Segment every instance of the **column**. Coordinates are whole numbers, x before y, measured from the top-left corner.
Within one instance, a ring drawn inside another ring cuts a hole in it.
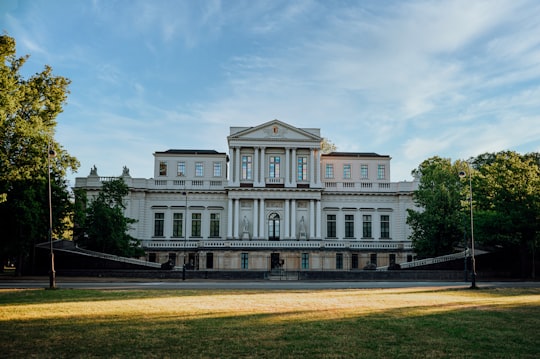
[[[285,187],[289,187],[290,183],[290,159],[289,161],[290,153],[290,149],[291,148],[287,147],[285,149],[285,176],[284,183]]]
[[[357,240],[361,238],[362,238],[362,213],[357,210],[354,213],[354,238]]]
[[[290,238],[290,234],[289,230],[290,226],[290,206],[289,199],[285,199],[284,218],[284,227],[285,231],[284,232],[284,237],[285,239],[289,239]]]
[[[232,239],[233,237],[233,201],[234,200],[230,199],[228,201],[228,220],[227,235],[227,239]]]
[[[309,214],[310,218],[309,223],[309,232],[308,237],[311,238],[318,238],[315,231],[315,221],[314,200],[310,200],[309,205]]]
[[[344,237],[344,216],[345,214],[341,208],[336,214],[336,236],[338,240],[342,240]]]
[[[315,180],[314,178],[315,170],[314,151],[311,147],[310,152],[309,170],[310,186],[315,186]]]
[[[259,231],[259,235],[261,240],[267,237],[264,231],[265,221],[265,207],[264,198],[261,198],[260,201],[260,209],[259,216],[260,214]]]
[[[239,186],[240,180],[240,170],[241,166],[240,153],[240,147],[235,147],[235,152],[236,150],[235,157],[234,165],[235,177],[235,185]]]
[[[258,147],[254,147],[254,157],[253,166],[254,166],[253,170],[253,174],[254,178],[253,177],[254,185],[254,186],[258,186],[259,184],[259,160],[258,162],[259,154],[259,149]]]
[[[292,166],[292,174],[291,183],[292,187],[296,187],[297,186],[296,182],[297,176],[296,172],[297,170],[296,148],[293,148],[292,151],[292,160],[291,158]]]
[[[319,187],[321,184],[321,167],[320,169],[321,163],[320,150],[317,150],[316,156],[315,167],[315,182]]]
[[[235,169],[234,162],[234,147],[229,147],[229,156],[230,160],[229,167],[229,172],[230,176],[229,181],[230,185],[234,185],[235,181],[235,176],[234,167]]]
[[[321,206],[321,202],[322,201],[318,200],[316,202],[316,221],[317,219],[316,226],[316,238],[320,239],[321,238],[321,227],[322,219]]]
[[[291,238],[294,239],[298,239],[298,236],[296,232],[296,224],[297,220],[296,215],[296,201],[297,200],[293,199],[291,201],[291,216],[290,214],[291,222]]]
[[[252,239],[257,239],[259,238],[258,231],[258,199],[254,199],[253,202],[253,222],[252,231],[253,231],[252,235]]]
[[[234,221],[234,239],[239,239],[239,227],[240,223],[238,222],[240,221],[239,216],[239,208],[240,206],[239,199],[235,199],[234,202],[234,214],[235,212]]]
[[[260,177],[261,175],[260,181],[263,187],[265,186],[265,178],[266,166],[265,151],[265,147],[262,147],[261,150],[260,168],[261,170]]]

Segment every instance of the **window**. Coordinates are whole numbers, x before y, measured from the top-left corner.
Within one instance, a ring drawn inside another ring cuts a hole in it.
[[[379,164],[378,167],[377,175],[379,180],[384,179],[385,179],[385,165],[383,164]]]
[[[174,213],[173,216],[173,237],[182,237],[183,235],[183,213]]]
[[[333,164],[326,164],[325,173],[325,178],[329,179],[334,178],[334,173]]]
[[[159,166],[159,175],[162,176],[167,176],[167,162],[165,161],[160,161]]]
[[[169,259],[170,263],[172,263],[175,267],[177,260],[177,258],[176,253],[169,253]]]
[[[297,160],[297,180],[299,181],[303,181],[308,179],[307,176],[308,176],[307,167],[307,157],[298,157]]]
[[[245,155],[243,156],[242,157],[242,179],[245,180],[251,180],[252,178],[252,156]]]
[[[343,269],[343,253],[336,253],[336,269]]]
[[[279,240],[280,236],[280,216],[276,213],[271,213],[268,218],[268,234],[269,240]]]
[[[344,164],[343,167],[343,178],[346,179],[350,179],[351,177],[351,165],[349,164]]]
[[[301,268],[304,269],[309,269],[309,253],[302,253],[301,258]]]
[[[363,179],[367,179],[368,177],[368,165],[366,164],[362,164],[361,167],[361,178]]]
[[[327,215],[327,237],[331,238],[335,238],[336,236],[336,215]]]
[[[164,213],[155,213],[154,216],[154,236],[156,237],[160,237],[164,236]]]
[[[222,177],[221,162],[214,162],[213,167],[213,176],[216,177]]]
[[[380,225],[381,227],[381,238],[385,238],[388,239],[390,238],[390,216],[388,215],[381,215],[380,219],[381,221]]]
[[[376,253],[372,253],[371,255],[370,253],[370,263],[376,266],[377,266],[377,255]]]
[[[372,238],[372,216],[370,215],[363,215],[363,235],[362,233],[363,238]]]
[[[391,265],[395,265],[396,263],[396,254],[390,254],[389,257],[389,264]]]
[[[353,253],[352,256],[351,261],[351,265],[352,269],[357,269],[359,268],[358,255],[359,254]]]
[[[149,253],[148,261],[151,262],[155,263],[156,261],[156,253]]]
[[[210,237],[219,237],[220,235],[220,214],[218,213],[211,213],[210,216]]]
[[[191,232],[191,236],[194,237],[200,237],[201,235],[201,213],[193,213],[192,215],[192,219],[191,228],[192,226]]]
[[[213,269],[213,265],[214,261],[213,254],[214,253],[210,252],[206,254],[206,268],[209,269]]]
[[[185,166],[185,162],[178,162],[177,165],[177,176],[184,176],[186,175]]]
[[[195,176],[198,177],[203,177],[204,175],[204,167],[202,162],[196,162],[195,165]]]
[[[270,156],[270,161],[269,166],[270,164],[269,171],[269,177],[272,178],[279,178],[280,176],[280,157],[278,156]]]
[[[241,253],[241,268],[244,269],[248,269],[248,253]]]
[[[345,237],[348,238],[353,238],[354,236],[354,215],[345,215]]]

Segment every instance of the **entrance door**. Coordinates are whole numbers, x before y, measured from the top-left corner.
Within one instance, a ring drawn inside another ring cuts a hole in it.
[[[199,269],[198,256],[195,254],[197,253],[189,253],[188,256],[188,261],[186,264],[186,269],[193,270],[197,270]]]
[[[268,234],[269,240],[279,240],[280,238],[280,218],[278,214],[276,213],[271,213],[268,219]]]
[[[271,269],[279,269],[281,265],[280,258],[280,254],[278,253],[271,253]]]

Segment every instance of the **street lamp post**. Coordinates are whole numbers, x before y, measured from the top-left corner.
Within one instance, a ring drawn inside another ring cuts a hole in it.
[[[187,234],[187,219],[188,211],[187,207],[188,201],[188,192],[186,191],[182,193],[185,195],[185,201],[184,222],[184,248],[183,259],[182,276],[182,280],[185,280],[186,274],[186,254]]]
[[[471,240],[471,264],[472,268],[471,281],[471,289],[477,289],[476,282],[476,276],[475,253],[474,230],[473,202],[472,178],[471,171],[470,164],[471,163],[467,162],[468,176],[469,180],[469,192],[470,214]],[[459,172],[459,177],[462,178],[466,177],[467,175],[464,171]]]
[[[53,221],[52,220],[52,201],[51,178],[51,158],[56,157],[56,152],[52,148],[49,142],[48,149],[48,194],[49,216],[49,228],[48,232],[50,248],[50,259],[49,286],[50,289],[55,289],[56,287],[55,267],[54,262],[54,254],[52,236]]]

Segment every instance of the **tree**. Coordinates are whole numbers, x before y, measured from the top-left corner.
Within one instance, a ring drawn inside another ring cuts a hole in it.
[[[487,245],[498,246],[506,249],[510,254],[514,249],[519,255],[522,276],[530,273],[532,268],[530,259],[538,244],[538,238],[540,230],[540,177],[539,154],[531,154],[523,155],[510,151],[505,151],[490,155],[481,155],[473,162],[478,165],[477,174],[474,179],[473,185],[477,210],[475,216],[478,242]]]
[[[15,57],[15,39],[3,34],[0,38],[0,212],[3,216],[0,220],[4,232],[0,243],[0,256],[4,261],[8,258],[18,258],[19,266],[33,253],[33,244],[48,238],[48,189],[47,180],[48,172],[52,172],[53,206],[56,216],[53,215],[53,233],[59,233],[62,229],[64,220],[58,216],[69,212],[68,190],[63,179],[68,169],[76,170],[79,162],[67,153],[54,139],[57,116],[62,112],[68,93],[69,80],[63,77],[53,75],[51,67],[45,66],[43,71],[25,79],[18,73],[29,56]],[[48,149],[53,149],[57,155],[52,161],[50,170],[48,164]]]
[[[326,138],[322,138],[321,147],[321,151],[323,154],[327,154],[333,152],[337,150],[337,146],[329,140]]]
[[[137,221],[124,216],[125,205],[122,199],[129,193],[129,189],[122,179],[118,178],[105,182],[97,196],[91,201],[86,210],[84,217],[77,215],[79,221],[83,220],[85,222],[79,224],[85,228],[87,237],[86,246],[89,249],[106,253],[129,257],[140,256],[145,252],[140,248],[140,242],[128,234],[131,225]],[[83,195],[83,192],[79,192],[78,195]],[[83,198],[87,198],[84,194]]]
[[[452,253],[463,239],[464,223],[464,218],[461,212],[463,187],[459,180],[458,173],[464,165],[460,162],[452,164],[450,159],[433,157],[421,163],[419,167],[412,172],[413,176],[420,178],[418,189],[414,192],[413,199],[415,205],[418,209],[408,209],[407,223],[412,231],[410,236],[418,258],[432,257]]]

